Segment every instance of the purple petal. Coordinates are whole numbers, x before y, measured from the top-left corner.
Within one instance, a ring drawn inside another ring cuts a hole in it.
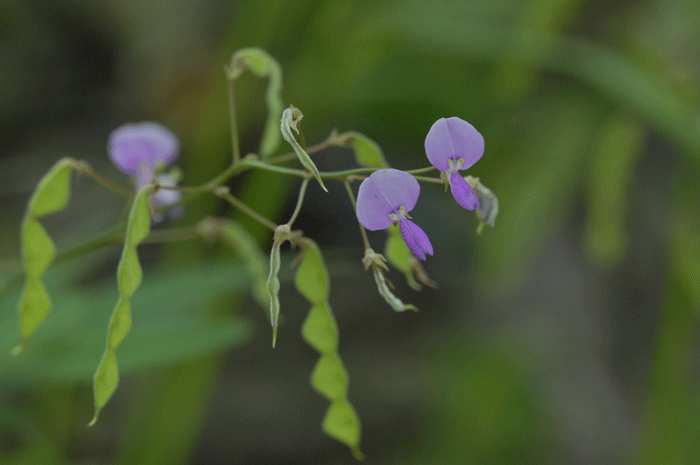
[[[127,123],[114,130],[109,136],[108,149],[110,157],[117,167],[127,173],[148,180],[144,183],[150,182],[148,172],[152,173],[157,164],[168,165],[176,158],[179,152],[179,142],[174,133],[160,124],[153,122],[145,122],[141,123]]]
[[[457,117],[441,118],[434,123],[426,136],[425,145],[426,154],[431,164],[441,171],[449,171],[449,159],[464,159],[464,163],[460,169],[467,169],[477,162],[484,153],[484,138],[471,124]]]
[[[403,238],[411,252],[418,258],[422,260],[426,260],[426,254],[433,255],[433,248],[427,235],[420,227],[413,222],[407,219],[402,219],[400,222],[400,228]]]
[[[465,209],[471,211],[479,208],[480,205],[479,200],[474,190],[468,182],[457,172],[452,172],[450,179],[451,190],[454,197],[458,204]]]
[[[365,228],[374,231],[388,228],[393,222],[388,215],[396,211],[402,206],[406,207],[407,212],[413,210],[420,192],[420,186],[414,177],[408,173],[393,169],[383,169],[375,172],[365,179],[360,186],[357,199],[357,218]]]

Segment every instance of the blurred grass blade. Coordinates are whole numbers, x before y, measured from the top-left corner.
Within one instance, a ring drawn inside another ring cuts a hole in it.
[[[236,51],[233,55],[227,71],[228,79],[235,81],[246,68],[259,78],[267,77],[269,79],[265,98],[268,114],[259,149],[261,157],[266,158],[277,150],[281,141],[279,132],[277,129],[284,107],[281,95],[282,85],[282,71],[278,62],[262,49],[258,48],[246,48]]]
[[[623,259],[627,246],[627,234],[624,226],[628,192],[634,168],[643,148],[644,132],[635,120],[625,115],[616,115],[607,124],[603,131],[598,148],[591,161],[592,166],[588,179],[588,194],[587,211],[588,215],[585,232],[585,244],[589,256],[595,264],[604,267],[614,267]]]
[[[302,327],[302,336],[307,343],[322,355],[312,374],[311,384],[314,388],[331,402],[322,426],[325,433],[348,446],[356,458],[361,459],[363,455],[359,448],[361,431],[360,421],[347,398],[349,379],[337,350],[338,344],[338,329],[328,300],[330,285],[327,270],[319,248],[315,242],[307,238],[303,238],[299,241],[303,244],[303,255],[295,276],[295,285],[299,291],[313,305]]]
[[[109,322],[106,346],[105,351],[95,374],[93,382],[95,413],[88,426],[95,424],[101,411],[116,390],[119,378],[117,362],[115,350],[127,335],[131,327],[131,315],[130,298],[142,282],[142,271],[136,250],[137,246],[148,234],[150,230],[150,219],[148,207],[148,197],[153,187],[147,186],[139,191],[134,200],[129,216],[122,254],[117,271],[119,298]]]

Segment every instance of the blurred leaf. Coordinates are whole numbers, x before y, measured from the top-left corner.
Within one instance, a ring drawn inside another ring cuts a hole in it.
[[[363,134],[354,131],[350,131],[338,135],[332,138],[330,142],[336,145],[353,148],[356,162],[362,166],[380,168],[388,168],[389,166],[384,157],[382,150],[378,144]]]
[[[617,265],[624,256],[626,249],[625,212],[627,208],[627,196],[635,164],[642,151],[644,139],[644,132],[634,120],[625,115],[616,115],[611,119],[603,130],[598,149],[591,161],[592,166],[588,179],[588,200],[587,204],[588,214],[585,235],[587,250],[593,261],[600,266],[609,267]]]
[[[246,342],[252,334],[251,325],[242,319],[209,314],[203,310],[216,296],[244,291],[249,282],[243,267],[239,264],[219,263],[204,263],[195,267],[189,266],[150,272],[132,299],[132,305],[135,317],[128,337],[119,348],[119,362],[122,374],[141,370],[167,366]],[[60,267],[47,273],[47,283],[55,297],[56,313],[45,322],[20,357],[10,358],[7,350],[0,350],[0,378],[11,374],[32,380],[87,381],[92,376],[104,344],[105,312],[96,310],[105,309],[117,298],[113,284],[93,286],[88,289],[76,289],[64,282],[66,270]],[[11,342],[13,325],[9,324],[13,314],[5,312],[15,300],[9,295],[0,304],[0,314],[6,317],[0,321],[0,341]]]
[[[50,311],[51,307],[51,303],[50,298],[41,280],[35,279],[27,280],[19,306],[20,330],[20,334],[23,341],[34,332],[41,322],[43,322]],[[20,342],[20,345],[13,349],[13,354],[18,354],[22,347],[23,342]]]
[[[235,80],[246,68],[258,77],[268,77],[269,81],[265,98],[268,112],[267,119],[261,140],[260,149],[260,154],[264,159],[278,149],[281,140],[278,126],[284,107],[281,95],[282,85],[282,70],[278,62],[262,49],[258,48],[247,48],[236,51],[232,56],[230,65],[227,71],[229,80]]]

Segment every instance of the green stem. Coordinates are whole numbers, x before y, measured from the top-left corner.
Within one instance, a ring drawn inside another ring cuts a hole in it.
[[[296,206],[291,218],[286,224],[291,228],[292,224],[296,219],[300,211],[303,201],[305,194],[305,192],[311,178],[308,176],[304,178],[304,179],[300,188],[298,199]]]
[[[238,209],[263,225],[270,229],[274,231],[277,227],[277,225],[268,219],[264,217],[254,210],[249,207],[241,201],[229,193],[227,188],[221,188],[226,190],[226,192],[215,192],[216,195],[225,200]]]
[[[75,166],[75,170],[82,174],[84,174],[88,176],[98,183],[121,196],[128,198],[132,195],[132,192],[113,182],[94,170],[91,166],[84,162],[78,162]]]
[[[353,210],[356,211],[356,201],[349,182],[348,180],[344,180],[345,187],[350,199],[353,206]],[[367,234],[365,229],[362,224],[358,222],[361,232],[365,249],[371,248]]]
[[[235,100],[235,79],[228,79],[228,86],[229,108],[232,149],[232,165],[236,165],[240,159],[240,150],[238,138],[238,133]]]

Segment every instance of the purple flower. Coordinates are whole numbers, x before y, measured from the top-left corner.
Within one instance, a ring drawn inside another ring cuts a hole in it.
[[[415,256],[422,260],[426,260],[426,254],[433,255],[433,248],[428,237],[423,230],[410,220],[408,214],[414,207],[420,192],[420,187],[417,181],[411,174],[394,169],[385,169],[374,172],[360,184],[357,200],[357,216],[360,223],[367,229],[372,231],[385,229],[398,221],[403,238],[411,251]]]
[[[479,201],[474,190],[457,171],[470,168],[482,157],[484,150],[484,140],[482,135],[469,123],[457,117],[441,118],[433,124],[426,137],[425,144],[426,155],[433,166],[442,172],[448,177],[453,195],[458,204],[468,210],[474,210],[479,208]]]
[[[108,149],[111,160],[122,171],[135,177],[138,188],[150,183],[157,168],[161,169],[171,164],[179,153],[179,141],[173,132],[158,123],[147,121],[140,123],[127,123],[114,130],[109,136]]]

